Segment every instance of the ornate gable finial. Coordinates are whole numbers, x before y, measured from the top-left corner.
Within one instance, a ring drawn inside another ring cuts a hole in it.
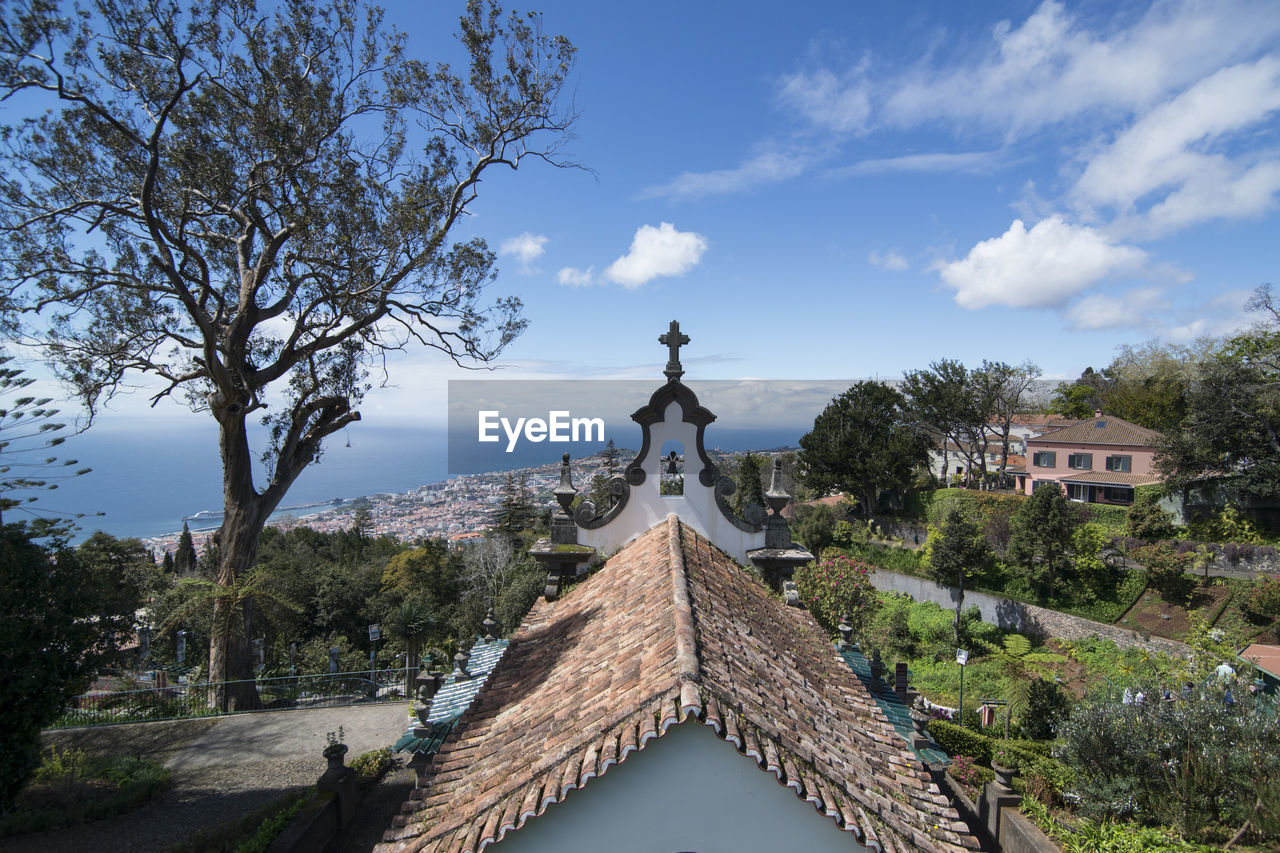
[[[679,346],[690,343],[691,339],[686,335],[681,333],[678,321],[673,320],[670,325],[668,333],[660,335],[658,339],[660,344],[666,345],[669,349],[669,360],[664,370],[664,375],[671,381],[678,381],[684,372],[679,359]]]

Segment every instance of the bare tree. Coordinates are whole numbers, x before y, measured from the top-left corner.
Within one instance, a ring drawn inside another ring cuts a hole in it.
[[[1001,449],[1001,459],[998,471],[1003,476],[1007,467],[1011,429],[1014,418],[1026,404],[1029,392],[1041,374],[1040,368],[1029,360],[1015,366],[1002,362],[991,362],[984,360],[981,368],[974,372],[976,381],[988,389],[992,403],[993,418]]]
[[[468,589],[482,593],[492,605],[506,585],[511,575],[521,564],[522,560],[515,547],[515,541],[511,536],[493,535],[466,547],[463,560],[462,578]]]
[[[383,28],[381,10],[350,0],[284,0],[262,13],[252,0],[100,0],[84,14],[62,14],[54,0],[0,0],[0,98],[41,110],[4,128],[0,188],[0,296],[39,316],[33,329],[91,411],[139,372],[162,381],[154,401],[176,394],[216,419],[223,467],[224,522],[217,535],[218,583],[229,588],[255,563],[262,525],[330,435],[361,418],[356,407],[369,387],[368,370],[387,352],[418,343],[468,365],[491,359],[524,328],[518,299],[483,300],[483,287],[494,278],[494,256],[480,239],[457,243],[450,234],[476,198],[481,178],[495,167],[516,168],[529,158],[566,166],[557,153],[575,116],[559,102],[575,50],[565,38],[543,34],[538,16],[506,16],[487,0],[469,0],[459,33],[469,66],[462,72],[408,58],[404,35]],[[215,597],[209,673],[214,680],[251,677],[247,622],[253,603]],[[269,426],[266,447],[250,450],[249,418]],[[257,694],[249,688],[223,704],[253,705]],[[267,464],[266,483],[255,484],[255,456]]]

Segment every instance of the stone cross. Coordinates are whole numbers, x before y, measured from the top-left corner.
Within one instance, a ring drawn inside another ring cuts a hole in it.
[[[683,369],[679,359],[679,347],[690,342],[691,338],[681,333],[678,321],[672,320],[668,332],[659,336],[659,343],[665,345],[669,348],[669,360],[663,374],[671,381],[678,380],[683,374]]]

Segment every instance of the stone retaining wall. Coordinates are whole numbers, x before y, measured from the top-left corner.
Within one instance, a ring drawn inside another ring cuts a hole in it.
[[[1120,647],[1136,647],[1186,658],[1193,654],[1193,650],[1183,643],[1059,612],[982,592],[965,591],[963,607],[977,606],[984,621],[1041,639],[1050,637],[1073,640],[1095,636],[1112,640]],[[917,601],[931,601],[945,608],[954,608],[960,592],[957,588],[930,580],[877,568],[870,576],[871,582],[878,590],[908,594]]]

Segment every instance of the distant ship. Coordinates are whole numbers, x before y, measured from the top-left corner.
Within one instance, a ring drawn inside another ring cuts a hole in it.
[[[181,517],[183,521],[198,521],[222,519],[224,516],[224,512],[220,511],[206,510],[202,510],[190,516]]]

